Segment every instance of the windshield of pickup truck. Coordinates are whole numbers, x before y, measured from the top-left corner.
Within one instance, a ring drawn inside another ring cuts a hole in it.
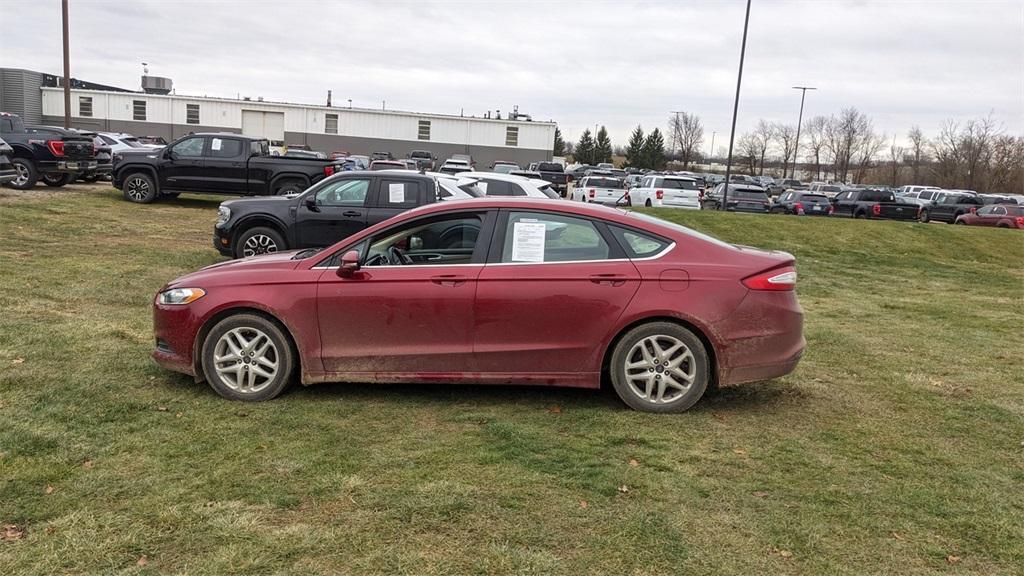
[[[693,190],[697,189],[696,182],[691,180],[675,179],[664,179],[661,187],[668,189],[680,189]]]
[[[544,172],[563,172],[564,170],[563,166],[558,163],[552,163],[542,162],[537,165],[537,171]]]
[[[623,181],[615,178],[589,178],[584,186],[589,187],[602,188],[621,189],[625,187]]]

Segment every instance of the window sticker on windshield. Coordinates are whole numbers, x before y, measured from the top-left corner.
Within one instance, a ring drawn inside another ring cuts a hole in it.
[[[405,185],[402,183],[389,183],[389,202],[397,204],[405,203]]]
[[[222,140],[217,138],[213,138],[215,139],[212,139],[212,144],[211,146],[212,150],[221,150],[222,146]]]
[[[544,223],[530,222],[515,222],[513,233],[512,262],[544,262],[545,237],[546,227]]]

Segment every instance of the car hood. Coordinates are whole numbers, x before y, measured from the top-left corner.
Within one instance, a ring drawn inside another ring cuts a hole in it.
[[[251,207],[258,206],[283,206],[294,200],[300,194],[287,194],[289,195],[249,197],[233,199],[222,202],[221,205],[229,208],[233,210],[240,210]]]
[[[177,278],[167,283],[160,291],[178,287],[193,287],[206,288],[210,286],[252,283],[260,283],[268,277],[268,272],[291,270],[297,267],[304,260],[292,258],[302,250],[292,250],[258,256],[218,262]]]
[[[151,148],[128,148],[130,149],[119,150],[118,155],[124,159],[133,158],[142,158],[146,157],[155,158],[159,155],[159,150]]]

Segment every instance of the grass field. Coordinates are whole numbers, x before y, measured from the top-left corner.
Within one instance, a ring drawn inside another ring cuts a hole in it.
[[[776,381],[720,390],[683,415],[661,416],[628,411],[610,391],[490,387],[331,385],[292,390],[269,404],[230,403],[186,378],[158,369],[148,358],[152,347],[150,300],[165,280],[218,260],[210,241],[217,200],[194,197],[144,206],[123,202],[115,190],[97,185],[0,196],[0,574],[114,573],[479,574],[1024,574],[1024,232],[949,226],[666,211],[655,213],[730,241],[790,251],[797,256],[809,349],[796,373]]]

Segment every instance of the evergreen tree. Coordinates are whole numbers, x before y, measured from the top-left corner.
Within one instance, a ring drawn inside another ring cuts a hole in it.
[[[593,138],[589,129],[586,129],[575,146],[574,153],[574,159],[577,163],[584,164],[595,164],[594,158],[595,146]]]
[[[641,126],[639,124],[632,133],[625,153],[627,166],[637,168],[646,168],[644,161],[643,149],[645,141],[644,134]]]
[[[559,157],[565,155],[565,142],[560,131],[556,125],[556,129],[554,137],[553,150],[553,156]]]
[[[646,167],[656,170],[663,170],[666,161],[665,154],[665,146],[664,139],[659,129],[655,128],[646,138],[643,148],[643,154],[645,161]]]
[[[612,160],[612,145],[605,126],[601,126],[597,134],[594,153],[594,163],[611,162]]]

